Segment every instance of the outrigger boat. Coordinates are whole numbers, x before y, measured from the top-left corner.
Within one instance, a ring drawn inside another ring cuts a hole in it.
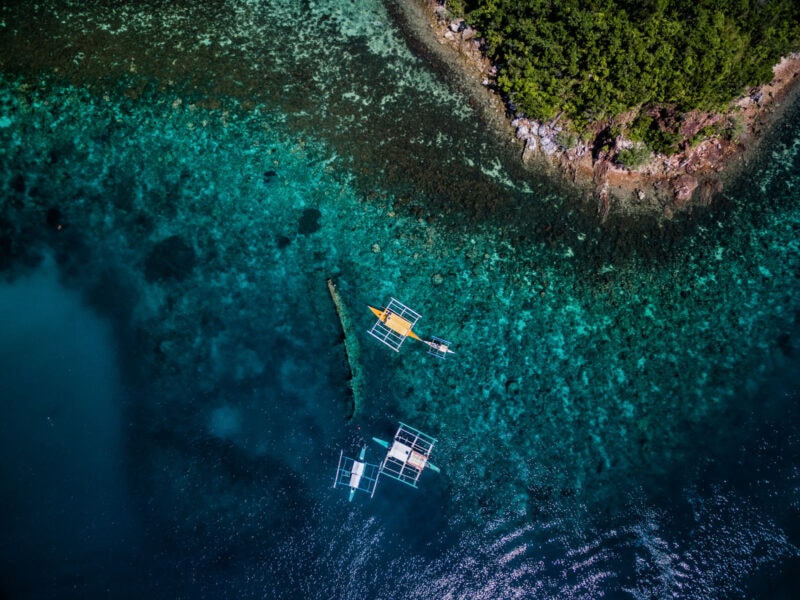
[[[380,472],[406,484],[416,488],[418,480],[422,472],[426,467],[436,472],[441,472],[438,467],[429,462],[429,457],[436,439],[420,431],[401,422],[392,443],[374,437],[373,440],[388,450],[387,454],[380,468]]]
[[[392,297],[386,308],[380,309],[369,306],[370,311],[379,319],[370,329],[368,333],[397,352],[406,338],[410,337],[424,343],[428,346],[428,353],[442,359],[446,358],[447,354],[456,354],[450,349],[451,343],[445,339],[434,336],[432,340],[424,340],[413,331],[413,328],[422,315]]]
[[[365,462],[366,445],[362,447],[358,460],[346,457],[340,451],[340,457],[334,484],[334,488],[338,486],[350,487],[349,502],[353,500],[356,491],[362,491],[370,494],[371,498],[374,494],[380,472],[380,466]]]
[[[450,349],[451,342],[437,336],[433,336],[433,340],[429,341],[423,340],[423,342],[429,346],[428,353],[441,359],[445,359],[448,354],[454,354],[456,353]]]
[[[374,496],[379,477],[383,474],[416,488],[420,476],[425,467],[440,473],[440,469],[428,460],[436,439],[420,431],[401,422],[392,443],[378,438],[372,439],[389,451],[380,466],[366,462],[366,446],[363,446],[357,460],[344,456],[341,451],[333,488],[341,486],[350,488],[349,501],[353,500],[356,491],[362,491]]]

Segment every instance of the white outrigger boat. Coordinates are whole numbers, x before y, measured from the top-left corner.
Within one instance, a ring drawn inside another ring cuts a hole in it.
[[[436,439],[420,431],[401,422],[392,443],[373,437],[373,440],[388,450],[387,454],[381,466],[381,473],[416,488],[418,480],[422,472],[426,467],[436,472],[440,472],[440,469],[429,461],[429,457]]]
[[[444,360],[448,354],[456,354],[450,349],[451,343],[445,339],[434,336],[432,340],[424,340],[413,331],[413,327],[421,317],[417,312],[392,297],[389,303],[383,310],[370,306],[370,310],[378,319],[374,325],[369,329],[368,333],[397,352],[406,338],[410,337],[428,345],[428,353]]]
[[[349,501],[353,500],[356,491],[362,491],[374,495],[380,475],[384,474],[415,488],[422,472],[426,468],[440,473],[440,469],[428,460],[436,439],[420,431],[401,422],[392,443],[378,438],[372,439],[389,451],[380,466],[366,462],[366,446],[362,447],[358,460],[345,457],[341,451],[333,488],[340,486],[350,488]]]
[[[362,491],[370,494],[371,498],[374,494],[380,472],[380,466],[365,462],[366,445],[362,447],[358,460],[346,457],[340,451],[340,456],[334,487],[341,486],[350,487],[349,502],[353,500],[356,491]]]

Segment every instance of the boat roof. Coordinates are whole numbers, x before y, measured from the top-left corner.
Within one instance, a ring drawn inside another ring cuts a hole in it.
[[[381,466],[381,473],[391,477],[416,488],[418,480],[426,465],[436,439],[420,431],[401,422],[391,446]]]
[[[345,456],[340,451],[340,457],[335,480],[334,487],[340,486],[367,493],[372,497],[375,491],[381,470],[379,465],[372,464]]]
[[[399,351],[400,347],[407,337],[412,334],[412,329],[421,316],[421,315],[396,299],[392,297],[389,303],[381,313],[378,319],[368,332],[371,335],[394,350]]]

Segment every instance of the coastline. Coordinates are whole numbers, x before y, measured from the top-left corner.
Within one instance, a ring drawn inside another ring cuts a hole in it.
[[[647,162],[632,170],[615,163],[613,152],[596,152],[588,143],[581,141],[567,150],[558,144],[557,137],[561,130],[557,124],[536,122],[521,115],[513,115],[494,84],[495,69],[483,51],[483,42],[478,31],[464,25],[461,19],[450,20],[446,11],[436,0],[416,0],[409,3],[393,3],[411,33],[425,39],[418,40],[461,79],[471,80],[461,87],[484,109],[487,122],[519,149],[520,159],[525,165],[542,169],[572,185],[590,201],[595,201],[600,219],[604,221],[611,213],[630,216],[650,214],[670,218],[677,212],[691,211],[692,207],[709,205],[715,196],[723,191],[727,182],[738,176],[767,141],[769,131],[780,122],[785,108],[800,99],[800,52],[786,57],[774,68],[772,82],[750,90],[748,94],[733,102],[724,114],[711,114],[694,111],[686,115],[687,138],[708,126],[735,119],[740,125],[742,133],[728,140],[720,135],[702,140],[673,155],[653,154]],[[614,143],[626,144],[621,138]]]

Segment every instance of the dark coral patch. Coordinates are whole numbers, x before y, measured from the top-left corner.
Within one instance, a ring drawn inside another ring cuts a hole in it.
[[[25,194],[27,187],[24,175],[17,175],[12,182],[12,187],[13,191],[19,194]]]
[[[314,233],[320,229],[319,220],[321,216],[321,212],[319,210],[311,208],[312,209],[305,209],[301,218],[300,219],[298,233],[306,235]]]
[[[195,250],[178,235],[174,235],[158,242],[149,253],[145,261],[145,277],[148,282],[152,282],[164,280],[182,280],[188,276],[195,267],[197,260]]]
[[[56,207],[52,207],[47,210],[46,215],[46,223],[49,228],[54,229],[60,230],[63,225],[63,216],[60,210]]]
[[[4,271],[10,268],[13,264],[13,248],[12,239],[4,234],[0,234],[0,271]]]

